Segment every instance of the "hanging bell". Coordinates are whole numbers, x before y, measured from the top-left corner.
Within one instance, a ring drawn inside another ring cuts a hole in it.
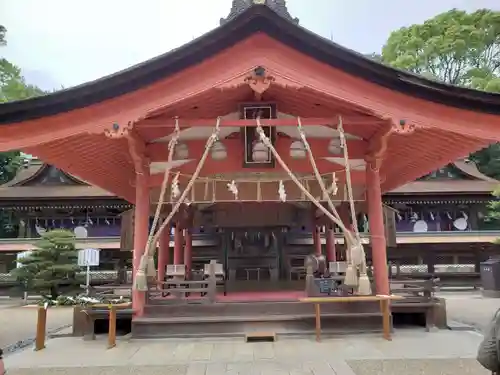
[[[226,158],[227,156],[227,151],[225,146],[222,142],[218,141],[216,141],[212,146],[211,152],[211,156],[213,160],[222,160]]]
[[[267,147],[263,142],[259,141],[254,144],[252,151],[252,160],[255,162],[265,162],[269,161],[269,151]]]
[[[340,138],[332,138],[328,145],[328,149],[329,153],[334,154],[341,154],[342,152],[342,142]]]
[[[183,160],[187,159],[189,155],[189,151],[188,146],[184,143],[179,143],[175,145],[174,154],[175,159],[178,160]]]
[[[304,145],[302,141],[298,140],[297,140],[293,142],[292,143],[290,147],[290,157],[294,159],[302,159],[306,158],[306,150]]]

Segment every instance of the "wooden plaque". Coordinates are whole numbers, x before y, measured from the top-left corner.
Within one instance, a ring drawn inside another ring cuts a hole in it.
[[[120,251],[132,251],[134,247],[134,209],[129,209],[131,210],[126,211],[121,214],[121,226],[120,247]]]
[[[383,205],[384,223],[386,242],[386,247],[396,247],[397,245],[396,231],[395,210],[390,207]]]

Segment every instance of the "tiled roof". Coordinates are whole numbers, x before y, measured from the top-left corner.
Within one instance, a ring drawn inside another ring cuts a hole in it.
[[[221,25],[227,22],[236,17],[247,9],[254,5],[263,3],[271,9],[277,14],[288,20],[298,24],[299,20],[297,18],[293,18],[288,11],[286,3],[286,0],[233,0],[229,15],[227,17],[220,20]]]

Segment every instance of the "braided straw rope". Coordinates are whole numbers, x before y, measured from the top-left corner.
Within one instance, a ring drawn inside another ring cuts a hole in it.
[[[167,166],[165,170],[160,191],[159,200],[156,209],[151,228],[149,233],[147,242],[143,254],[146,254],[148,250],[154,242],[153,239],[155,230],[159,220],[161,214],[161,210],[164,202],[165,196],[170,175],[171,165],[173,158],[176,146],[180,137],[180,132],[179,121],[176,117],[175,124],[175,128],[174,135],[169,142],[168,147],[169,152],[167,160]],[[154,276],[154,269],[155,269],[153,257],[148,257],[147,262],[147,266],[148,276]]]
[[[262,141],[270,150],[275,158],[283,169],[289,176],[290,178],[307,198],[320,210],[331,220],[341,228],[346,233],[347,229],[342,221],[336,217],[317,200],[304,186],[293,173],[280,156],[272,144],[269,138],[265,134],[263,129],[259,118],[257,118],[257,131]]]
[[[195,181],[200,173],[207,158],[210,150],[212,146],[218,138],[220,121],[220,117],[219,117],[214,131],[207,141],[204,152],[200,160],[192,177],[189,181],[186,187],[176,203],[167,217],[163,222],[156,233],[152,238],[142,257],[136,276],[134,284],[134,289],[141,291],[148,291],[146,273],[147,271],[151,276],[154,271],[154,265],[152,259],[156,250],[156,244],[163,230],[169,225],[171,220],[187,197]],[[158,220],[160,210],[157,209],[155,219]],[[166,171],[164,179],[168,178],[169,171]],[[165,185],[165,191],[166,189],[166,182]]]

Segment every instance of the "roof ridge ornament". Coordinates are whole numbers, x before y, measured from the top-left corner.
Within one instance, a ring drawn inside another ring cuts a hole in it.
[[[229,15],[225,18],[220,18],[220,26],[235,18],[249,9],[254,6],[266,6],[280,16],[296,24],[299,24],[299,19],[292,17],[287,8],[286,0],[233,0]]]

